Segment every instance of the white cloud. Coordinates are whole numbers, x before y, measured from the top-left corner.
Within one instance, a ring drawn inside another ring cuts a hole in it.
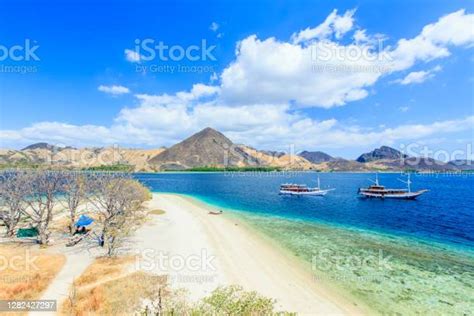
[[[405,85],[416,83],[421,83],[430,78],[434,75],[429,71],[419,71],[417,72],[413,72],[409,73],[406,77],[398,81],[400,84]]]
[[[159,95],[137,94],[136,96],[142,103],[146,105],[150,104],[157,105],[161,105],[165,104],[170,105],[192,105],[192,102],[198,100],[202,98],[215,96],[220,92],[220,88],[216,86],[211,86],[202,84],[194,84],[190,92],[184,91],[177,92],[175,95],[171,95],[165,94]]]
[[[259,148],[269,149],[292,145],[297,149],[338,148],[358,148],[362,146],[378,146],[382,144],[392,144],[398,141],[412,141],[436,135],[471,130],[474,123],[474,116],[453,120],[440,121],[428,124],[412,124],[392,127],[364,128],[354,125],[344,124],[333,118],[324,120],[311,119],[302,113],[292,110],[288,104],[257,104],[233,106],[220,105],[218,99],[204,100],[208,96],[218,92],[212,87],[199,85],[188,92],[182,91],[172,95],[137,95],[138,106],[121,110],[111,126],[75,125],[56,122],[42,122],[17,131],[9,130],[0,131],[0,135],[4,146],[13,145],[17,146],[42,141],[78,146],[91,145],[95,146],[117,144],[133,146],[169,146],[207,126],[216,128],[231,138],[234,142],[247,144]]]
[[[434,77],[435,73],[441,71],[442,68],[438,65],[438,66],[426,71],[411,72],[406,76],[402,79],[396,80],[394,82],[402,84],[402,85],[417,84],[421,83],[429,79]]]
[[[127,94],[131,92],[130,91],[127,87],[119,85],[112,85],[110,86],[100,85],[98,88],[99,91],[116,96],[117,95]]]
[[[337,51],[345,53],[351,50],[363,49],[367,51],[369,47],[360,47],[354,44],[346,46],[340,45],[334,42],[319,42],[310,47],[281,42],[273,38],[262,40],[253,35],[240,42],[238,46],[236,60],[222,72],[221,79],[222,97],[224,101],[233,104],[266,103],[284,103],[294,101],[298,107],[322,107],[327,108],[343,105],[347,102],[361,99],[367,96],[368,92],[365,88],[373,85],[382,74],[375,61],[363,60],[340,59],[335,55],[329,56],[329,60],[315,59],[315,50]]]
[[[177,95],[180,98],[187,101],[190,101],[199,99],[203,97],[207,97],[215,95],[219,93],[220,89],[219,87],[202,84],[194,84],[190,92],[178,92]]]
[[[126,60],[133,63],[138,63],[142,60],[142,56],[137,52],[130,49],[125,49],[124,52]]]
[[[353,37],[356,43],[367,42],[369,41],[369,37],[367,36],[366,31],[365,29],[360,29],[356,31],[355,32]]]
[[[348,11],[342,16],[337,15],[337,11],[333,11],[322,24],[314,28],[309,28],[293,34],[291,43],[272,38],[260,39],[254,34],[238,42],[235,60],[221,74],[221,91],[222,101],[233,105],[259,103],[285,103],[290,102],[301,107],[320,107],[327,108],[344,105],[349,102],[363,99],[369,95],[369,89],[384,76],[399,71],[407,70],[418,62],[426,62],[450,55],[449,46],[458,46],[469,47],[474,44],[473,14],[467,14],[462,10],[444,16],[437,21],[424,27],[420,34],[411,39],[400,39],[394,47],[389,46],[379,51],[378,44],[385,39],[381,34],[370,35],[364,30],[355,30],[354,42],[345,44],[329,39],[333,34],[336,39],[353,28],[353,11]],[[353,58],[351,54],[358,54],[366,57]],[[422,73],[414,76],[423,77],[428,74]]]
[[[215,32],[219,29],[220,25],[218,23],[214,22],[212,22],[209,28],[211,30],[214,32]]]
[[[425,26],[419,35],[411,39],[399,39],[397,46],[391,53],[394,60],[393,69],[395,71],[407,69],[414,65],[418,61],[428,61],[449,56],[449,46],[468,46],[474,44],[474,14],[466,14],[464,10],[460,10],[444,16],[436,22]]]
[[[326,39],[333,35],[338,39],[339,39],[346,33],[352,29],[354,22],[353,16],[356,10],[355,9],[346,11],[343,15],[338,15],[335,8],[326,19],[323,23],[313,28],[307,28],[292,35],[292,40],[293,44],[299,44],[307,42],[313,40],[319,40]]]
[[[6,145],[10,143],[17,145],[23,144],[24,145],[29,144],[43,140],[53,144],[70,145],[93,145],[114,144],[119,140],[112,136],[109,128],[101,126],[89,125],[80,125],[82,126],[58,122],[40,122],[17,131],[0,131],[0,136],[5,144]]]
[[[357,29],[352,37],[354,42],[341,43],[337,40],[354,29],[353,9],[340,16],[334,10],[321,25],[295,33],[290,41],[282,41],[275,38],[259,39],[255,34],[238,42],[235,60],[228,65],[220,75],[220,85],[195,84],[189,91],[158,95],[136,94],[137,107],[121,109],[110,126],[76,125],[57,122],[43,122],[18,130],[2,130],[0,134],[3,143],[17,146],[39,141],[48,141],[70,145],[107,145],[116,143],[124,145],[153,146],[170,145],[207,126],[215,127],[237,142],[248,144],[260,148],[276,148],[286,144],[292,144],[301,149],[361,147],[421,139],[439,134],[471,130],[474,123],[474,116],[425,124],[412,124],[392,127],[362,128],[355,125],[345,124],[333,118],[319,120],[308,117],[299,107],[317,107],[330,108],[366,98],[374,85],[383,76],[396,71],[407,70],[417,63],[425,62],[450,55],[449,46],[468,46],[474,43],[472,31],[473,17],[461,10],[443,17],[436,22],[425,27],[420,34],[411,39],[402,39],[393,47],[388,47],[379,54],[389,53],[391,69],[377,69],[380,61],[361,58],[355,59],[347,57],[350,52],[371,52],[379,35],[370,35],[364,30]],[[101,86],[98,90],[113,94],[128,93],[128,88],[120,86]],[[326,60],[320,54],[314,55],[314,49],[326,49],[347,55],[342,58],[333,54]],[[139,62],[141,56],[130,50],[125,50],[127,61]],[[413,82],[428,75],[422,74],[405,80]],[[434,68],[426,72],[439,71]]]

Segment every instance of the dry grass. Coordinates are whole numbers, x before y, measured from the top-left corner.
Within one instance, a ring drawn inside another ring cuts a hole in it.
[[[154,215],[162,215],[166,213],[164,210],[158,209],[157,209],[150,211],[149,214]]]
[[[79,278],[75,280],[75,286],[86,286],[105,280],[105,279],[117,277],[124,273],[127,266],[134,261],[135,257],[131,256],[125,257],[108,258],[106,257],[98,258],[89,266]]]
[[[50,254],[45,251],[37,250],[32,250],[32,246],[16,245],[0,245],[0,299],[4,300],[15,299],[38,299],[65,263],[65,256],[58,254]]]
[[[127,315],[132,314],[141,308],[143,299],[155,299],[159,288],[165,286],[166,282],[165,278],[158,276],[150,275],[143,272],[136,272],[124,275],[123,274],[133,257],[126,257],[122,258],[101,258],[96,260],[75,283],[71,290],[71,294],[67,300],[63,302],[60,310],[61,314],[74,315],[87,315],[91,314],[110,315]]]
[[[54,232],[65,233],[69,234],[70,217],[65,216],[53,221],[50,225],[50,230]]]

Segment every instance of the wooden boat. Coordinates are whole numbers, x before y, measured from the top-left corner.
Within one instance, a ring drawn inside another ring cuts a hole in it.
[[[308,187],[307,185],[303,184],[294,184],[288,183],[280,185],[280,189],[279,194],[282,195],[286,195],[309,196],[322,196],[326,195],[329,191],[335,190],[333,189],[326,189],[324,190],[320,188],[320,180],[318,176],[317,183],[318,181],[318,186],[316,187]]]
[[[379,198],[383,199],[387,198],[394,199],[415,199],[419,196],[428,191],[427,189],[416,191],[411,191],[411,182],[409,173],[407,181],[399,179],[401,181],[407,184],[407,189],[388,189],[383,186],[379,184],[378,178],[378,174],[376,174],[376,180],[374,181],[374,185],[372,185],[367,188],[359,188],[358,194],[366,198]]]

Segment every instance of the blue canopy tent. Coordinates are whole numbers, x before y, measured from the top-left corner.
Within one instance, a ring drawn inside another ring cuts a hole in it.
[[[76,223],[76,227],[84,227],[89,225],[94,222],[94,220],[86,215],[81,215],[79,219]]]

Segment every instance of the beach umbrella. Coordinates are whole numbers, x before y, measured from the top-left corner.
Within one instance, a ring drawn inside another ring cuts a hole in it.
[[[81,215],[79,219],[76,223],[77,228],[78,227],[83,226],[87,226],[94,222],[94,220],[86,215]]]

